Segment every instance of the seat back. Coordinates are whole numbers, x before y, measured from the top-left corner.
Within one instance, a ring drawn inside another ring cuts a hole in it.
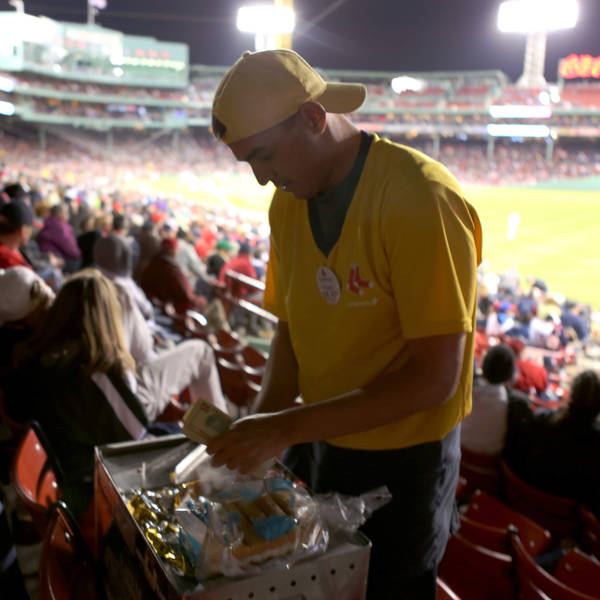
[[[223,392],[230,402],[236,405],[241,413],[243,409],[248,409],[256,396],[257,391],[253,386],[258,385],[249,381],[243,369],[238,363],[232,362],[220,356],[217,360],[217,366],[220,378],[221,385]]]
[[[87,600],[95,600],[102,597],[101,588],[92,556],[86,545],[75,520],[64,502],[60,501],[51,506],[47,531],[43,541],[40,563],[40,584],[41,600],[77,600],[83,598]]]
[[[514,585],[512,577],[512,558],[508,554],[492,551],[471,542],[464,538],[459,532],[449,539],[444,556],[439,567],[439,576],[461,598],[472,600],[511,600],[514,596]]]
[[[580,517],[583,533],[583,540],[587,551],[600,559],[600,522],[594,514],[586,508],[580,505],[579,509]]]
[[[540,554],[549,546],[551,539],[550,532],[524,515],[508,506],[486,493],[478,490],[473,495],[465,511],[461,522],[464,529],[463,536],[488,548],[502,552],[509,552],[510,547],[507,535],[508,528],[511,524],[517,527],[522,541],[531,555],[536,556]]]
[[[577,502],[573,499],[547,493],[527,483],[514,473],[506,462],[501,460],[504,493],[508,504],[512,507],[548,529],[552,535],[558,540],[565,538],[577,538],[579,523],[577,512]]]
[[[553,574],[557,580],[578,591],[593,596],[600,596],[600,562],[593,557],[585,554],[577,548],[573,548],[563,556]]]
[[[535,562],[522,543],[516,528],[511,528],[509,532],[509,538],[514,559],[520,589],[524,589],[528,586],[537,588],[553,600],[600,600],[600,595],[592,596],[577,590],[561,582]]]
[[[59,499],[60,495],[56,471],[44,441],[45,439],[38,424],[32,423],[27,428],[20,442],[14,458],[12,473],[12,480],[18,499],[30,514],[37,530],[42,537],[45,533],[48,519],[48,508]]]
[[[437,600],[460,600],[460,599],[441,578],[437,578]]]
[[[461,453],[460,474],[467,480],[469,492],[480,489],[494,495],[499,495],[501,486],[500,459],[496,456],[484,454],[472,451],[463,446],[461,446]]]
[[[242,350],[242,344],[239,338],[235,333],[226,331],[221,329],[207,336],[207,341],[213,349],[214,353],[217,358],[221,357],[231,362],[236,362],[236,354]]]

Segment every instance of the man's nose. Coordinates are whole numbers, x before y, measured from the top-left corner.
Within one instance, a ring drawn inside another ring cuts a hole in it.
[[[256,165],[252,165],[251,167],[253,171],[255,177],[258,183],[262,186],[266,185],[271,179],[266,169],[257,167]]]

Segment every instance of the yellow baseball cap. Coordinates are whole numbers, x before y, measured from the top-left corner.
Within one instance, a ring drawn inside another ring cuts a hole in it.
[[[329,113],[351,113],[361,106],[367,96],[364,84],[327,82],[298,54],[292,50],[278,49],[255,52],[248,51],[226,72],[218,86],[213,100],[212,114],[224,127],[224,132],[218,131],[214,132],[223,142],[230,144],[275,126],[295,114],[303,103],[313,100],[321,104]]]

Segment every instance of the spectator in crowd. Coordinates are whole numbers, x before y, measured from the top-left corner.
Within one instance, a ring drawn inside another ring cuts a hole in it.
[[[481,249],[481,229],[475,210],[466,202],[456,181],[445,168],[424,155],[359,130],[345,115],[360,107],[366,94],[363,85],[326,83],[299,55],[286,49],[245,54],[222,78],[213,102],[212,132],[228,145],[237,159],[249,163],[260,185],[271,181],[277,186],[270,208],[271,242],[264,306],[279,317],[255,414],[238,421],[206,447],[214,462],[247,471],[294,444],[317,442],[316,489],[355,495],[386,484],[394,499],[373,514],[362,529],[373,542],[368,587],[369,598],[436,598],[436,574],[448,538],[458,525],[454,498],[460,461],[460,421],[470,412],[476,296],[476,271]],[[294,405],[299,393],[305,406]]]
[[[97,218],[91,215],[80,221],[80,232],[76,239],[79,248],[81,253],[81,261],[80,265],[81,269],[92,267],[94,264],[93,252],[96,241],[102,237],[97,225]]]
[[[563,328],[570,328],[574,330],[578,340],[584,345],[588,340],[590,335],[590,328],[583,317],[581,316],[582,308],[581,304],[570,302],[565,302],[561,315],[561,321]]]
[[[27,266],[17,266],[6,269],[0,269],[0,372],[8,372],[12,358],[12,352],[16,344],[30,336],[33,330],[44,317],[54,298],[54,293],[39,275]]]
[[[31,267],[20,251],[20,247],[25,246],[31,236],[32,230],[33,215],[29,206],[22,200],[17,198],[0,206],[0,268],[8,268],[14,266],[24,266]]]
[[[135,363],[125,345],[119,305],[114,285],[96,270],[85,270],[67,280],[59,292],[47,316],[27,342],[18,348],[15,357],[16,370],[6,388],[7,410],[11,417],[22,422],[33,419],[40,423],[63,470],[61,489],[70,508],[79,516],[88,508],[93,492],[93,468],[94,446],[113,442],[144,438],[147,434],[148,421],[141,404],[132,390],[135,385]]]
[[[139,247],[139,256],[138,261],[134,268],[134,278],[138,281],[151,261],[158,253],[161,247],[161,240],[156,231],[156,226],[152,220],[148,219],[142,226],[138,234],[137,239]]]
[[[68,273],[74,272],[79,268],[81,261],[81,252],[77,244],[72,227],[68,222],[69,213],[67,205],[62,202],[51,207],[50,214],[45,220],[44,225],[37,237],[38,245],[43,252],[51,252],[57,256],[63,258],[65,262],[64,271]]]
[[[176,258],[178,243],[177,238],[164,238],[158,253],[149,263],[140,278],[140,285],[150,299],[155,298],[161,301],[173,303],[177,312],[182,313],[189,309],[202,311],[207,305],[206,298],[195,295],[189,280],[177,262]]]
[[[225,263],[231,259],[231,252],[235,249],[235,245],[225,238],[219,240],[216,244],[214,252],[208,256],[206,260],[207,274],[217,279],[218,279],[222,268]]]
[[[517,370],[516,375],[512,380],[511,387],[521,391],[529,395],[543,396],[548,387],[548,373],[544,367],[529,360],[522,358],[522,354],[526,346],[520,339],[506,337],[505,344],[509,346],[513,352],[516,358],[516,366]]]
[[[98,238],[93,249],[93,259],[95,266],[99,268],[105,276],[126,289],[137,305],[144,318],[148,320],[153,320],[154,310],[152,304],[144,292],[132,278],[133,253],[130,243],[121,235],[113,233]]]
[[[472,413],[462,422],[461,444],[468,449],[479,453],[491,455],[500,455],[504,446],[507,425],[508,393],[505,386],[511,383],[516,373],[515,357],[511,349],[503,344],[490,347],[484,358],[482,366],[483,377],[476,379],[473,385],[473,392]]]
[[[572,382],[568,406],[557,411],[539,410],[532,412],[531,407],[524,401],[510,402],[508,414],[508,429],[504,456],[512,470],[528,483],[549,493],[574,498],[594,512],[600,519],[600,425],[598,419],[600,412],[600,379],[596,371],[587,370],[578,374]]]
[[[250,260],[250,246],[247,242],[243,242],[239,247],[237,256],[234,257],[227,261],[221,268],[219,275],[219,283],[225,283],[227,271],[232,271],[244,275],[253,279],[256,279],[256,272]],[[253,291],[243,284],[242,284],[239,290],[239,296],[246,297]]]
[[[127,219],[122,213],[115,212],[113,215],[112,226],[112,232],[116,235],[122,236],[131,247],[132,253],[132,269],[137,263],[139,258],[140,250],[139,244],[135,238],[129,234],[129,227]]]
[[[199,257],[194,247],[189,238],[190,234],[180,227],[177,232],[178,247],[177,252],[176,259],[179,265],[188,278],[195,290],[199,289],[197,284],[199,280],[201,284],[206,281],[207,272],[205,264]],[[206,287],[201,285],[202,290]]]

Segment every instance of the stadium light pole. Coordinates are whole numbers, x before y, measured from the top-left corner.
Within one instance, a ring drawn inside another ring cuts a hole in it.
[[[295,15],[292,7],[279,4],[272,4],[268,5],[257,5],[242,7],[237,12],[237,26],[240,31],[254,34],[255,50],[258,51],[283,47],[291,47],[291,37],[295,24]],[[289,46],[283,45],[285,35],[289,36]]]
[[[498,12],[498,27],[500,31],[508,33],[526,33],[527,37],[523,66],[523,72],[517,83],[517,87],[540,88],[546,87],[547,83],[544,76],[546,42],[548,32],[575,27],[578,18],[579,8],[577,0],[508,0],[500,4]]]
[[[106,9],[107,4],[107,0],[87,0],[87,25],[94,25],[96,16],[100,10]]]
[[[14,7],[17,13],[24,14],[25,12],[24,4],[24,0],[9,0],[9,4]]]

